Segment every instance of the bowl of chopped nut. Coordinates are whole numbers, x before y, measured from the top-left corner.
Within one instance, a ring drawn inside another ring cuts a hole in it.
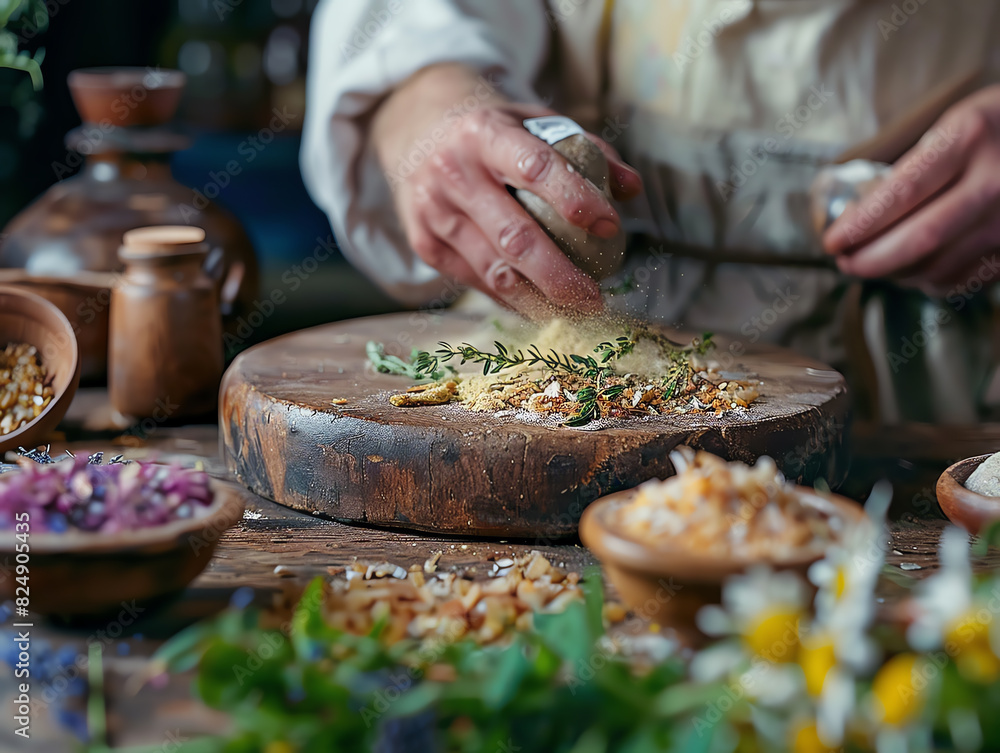
[[[22,446],[32,446],[39,443],[63,418],[75,394],[80,379],[80,363],[78,343],[72,326],[64,314],[53,304],[39,296],[14,286],[0,286],[0,453]]]
[[[723,580],[759,565],[804,572],[830,548],[844,541],[851,530],[869,520],[861,506],[845,498],[787,483],[772,460],[764,456],[752,467],[684,447],[670,455],[677,474],[663,481],[653,480],[632,489],[606,496],[586,508],[580,526],[581,541],[598,556],[624,601],[646,617],[695,635],[696,615],[702,606],[720,601]]]

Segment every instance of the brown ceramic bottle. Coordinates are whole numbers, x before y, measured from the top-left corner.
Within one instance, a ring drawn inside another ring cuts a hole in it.
[[[126,269],[113,290],[110,303],[109,390],[113,410],[128,419],[151,418],[158,422],[208,415],[216,410],[219,386],[223,370],[223,347],[220,309],[216,287],[203,268],[209,248],[202,229],[189,226],[159,226],[126,231],[118,256]]]

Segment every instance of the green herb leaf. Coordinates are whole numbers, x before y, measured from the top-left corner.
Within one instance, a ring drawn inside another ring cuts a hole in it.
[[[412,380],[417,381],[428,379],[440,379],[445,373],[438,368],[437,359],[425,352],[414,350],[411,356],[412,364],[396,356],[385,354],[384,344],[373,341],[369,341],[366,345],[366,353],[369,361],[375,370],[381,373],[387,373],[407,377]]]
[[[990,548],[1000,547],[1000,520],[990,522],[985,528],[981,529],[979,534],[974,541],[972,547],[972,554],[977,557],[982,557],[988,554]]]

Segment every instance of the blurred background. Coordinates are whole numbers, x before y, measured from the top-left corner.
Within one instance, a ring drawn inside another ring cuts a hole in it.
[[[82,124],[65,82],[70,70],[96,66],[127,66],[175,68],[185,72],[188,81],[174,124],[192,138],[191,147],[169,156],[174,179],[191,189],[202,189],[234,158],[242,167],[213,199],[239,219],[254,245],[261,268],[260,296],[286,286],[281,280],[298,262],[312,255],[319,239],[327,239],[331,232],[325,216],[310,200],[299,175],[298,154],[305,103],[305,82],[310,17],[316,0],[40,0],[28,13],[23,8],[11,18],[7,28],[18,36],[19,46],[33,54],[43,48],[43,89],[34,91],[30,77],[19,70],[0,69],[0,228],[58,181],[77,173],[82,161],[65,147],[66,133]],[[397,307],[338,255],[303,280],[278,313],[254,331],[252,341],[326,321],[393,310]],[[269,127],[276,110],[292,117],[264,148],[247,141]],[[44,8],[47,21],[38,14]]]

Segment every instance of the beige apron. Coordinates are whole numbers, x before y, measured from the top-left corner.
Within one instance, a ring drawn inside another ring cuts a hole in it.
[[[611,142],[644,175],[646,194],[627,209],[639,241],[624,274],[636,288],[623,299],[627,309],[675,325],[735,334],[743,346],[763,339],[796,348],[845,370],[856,392],[868,398],[860,407],[887,422],[911,420],[969,423],[982,418],[991,406],[986,388],[994,363],[989,299],[983,294],[961,302],[935,301],[880,281],[852,287],[823,254],[810,222],[808,190],[819,168],[903,118],[928,95],[979,73],[978,85],[999,81],[1000,4],[978,0],[907,0],[895,4],[870,0],[549,0],[549,15],[554,37],[553,75],[547,81],[553,104]]]

